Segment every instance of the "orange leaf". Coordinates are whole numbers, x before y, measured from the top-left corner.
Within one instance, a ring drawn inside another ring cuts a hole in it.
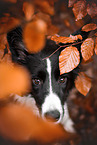
[[[47,30],[46,23],[44,21],[37,19],[39,20],[37,20],[33,22],[28,23],[25,27],[23,33],[23,38],[29,52],[34,53],[36,53],[43,49],[43,48],[45,44],[45,35]]]
[[[51,6],[48,2],[49,1],[43,0],[44,1],[35,0],[35,3],[38,9],[44,13],[51,15],[54,15],[54,7]]]
[[[91,24],[88,24],[82,27],[82,31],[88,32],[89,31],[97,29],[97,25],[93,23],[89,23]]]
[[[95,52],[97,56],[97,38],[96,36],[95,45]]]
[[[68,5],[68,7],[72,7],[74,4],[74,2],[75,4],[77,0],[69,0]]]
[[[93,35],[97,36],[97,32]]]
[[[23,5],[23,11],[27,20],[30,21],[32,18],[34,14],[34,8],[32,4],[28,2],[24,2]]]
[[[77,41],[78,39],[82,40],[82,36],[80,35],[74,35],[76,36],[70,35],[70,39],[71,37],[72,39]]]
[[[86,1],[84,0],[79,0],[79,2],[78,0],[76,4],[75,2],[73,9],[72,9],[74,14],[76,18],[76,20],[77,20],[81,19],[87,15],[86,6]]]
[[[92,18],[97,15],[97,7],[96,3],[91,2],[93,3],[87,5],[87,11],[88,13]]]
[[[82,43],[81,48],[81,53],[84,60],[85,61],[89,60],[93,55],[94,45],[94,40],[92,38],[88,38]]]
[[[29,91],[30,89],[30,77],[26,69],[22,67],[18,66],[13,66],[12,64],[6,63],[2,62],[4,63],[0,63],[0,98],[6,97],[10,94],[12,93],[21,95],[22,94],[23,94]]]
[[[91,80],[87,75],[82,72],[80,73],[79,74],[76,79],[75,81],[75,85],[78,91],[85,96],[86,96],[89,91],[91,87]]]
[[[72,43],[76,40],[70,37],[67,37],[55,35],[53,35],[52,37],[51,35],[51,40],[55,41],[57,43],[65,43],[63,44],[68,43]]]
[[[61,138],[65,135],[67,139],[68,135],[68,134],[65,133],[60,126],[56,125],[55,125],[52,123],[44,121],[42,119],[35,116],[32,111],[25,107],[14,104],[15,105],[11,104],[12,105],[7,105],[6,107],[0,108],[0,134],[1,134],[5,137],[14,141],[26,141],[33,140],[45,142],[50,142]]]
[[[61,53],[59,57],[59,62],[60,74],[62,74],[67,73],[71,71],[79,65],[80,61],[80,56],[79,52],[76,47],[69,46],[71,47],[66,47]]]

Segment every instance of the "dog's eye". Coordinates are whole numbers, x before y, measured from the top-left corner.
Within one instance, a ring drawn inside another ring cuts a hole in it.
[[[32,82],[33,84],[39,86],[37,85],[41,85],[41,80],[39,79],[32,79]]]
[[[66,83],[67,81],[67,77],[64,77],[59,79],[59,83]]]

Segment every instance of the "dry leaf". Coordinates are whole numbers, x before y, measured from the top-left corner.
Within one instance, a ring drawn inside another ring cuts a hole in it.
[[[82,27],[82,31],[88,32],[89,31],[97,29],[97,25],[93,23],[89,23],[91,24],[88,24]]]
[[[73,9],[72,9],[74,14],[76,18],[76,20],[77,20],[81,19],[87,15],[86,6],[86,1],[84,0],[79,0],[79,2],[78,0],[76,4],[75,2]]]
[[[75,85],[78,91],[85,96],[86,96],[89,91],[91,87],[91,80],[87,75],[82,72],[80,73],[79,74],[76,79],[75,81]]]
[[[26,46],[29,52],[34,53],[36,53],[43,49],[43,48],[45,45],[45,36],[47,31],[47,27],[45,22],[43,20],[39,20],[39,19],[33,22],[28,23],[25,27],[23,33],[23,38]]]
[[[68,5],[68,7],[72,7],[74,4],[74,2],[75,4],[77,0],[69,0]]]
[[[1,134],[5,137],[12,140],[17,141],[25,141],[34,140],[45,142],[51,142],[51,141],[59,139],[63,137],[63,136],[67,138],[68,136],[69,135],[65,133],[60,126],[56,125],[55,125],[52,123],[44,121],[42,119],[35,116],[32,111],[25,107],[13,104],[9,105],[5,106],[7,107],[0,108],[0,134]]]
[[[93,3],[87,5],[87,11],[88,13],[92,18],[97,15],[97,7],[96,3],[91,2]]]
[[[74,36],[70,34],[70,38],[71,38],[76,41],[79,39],[82,40],[82,36],[80,35],[76,35]]]
[[[97,38],[96,36],[95,45],[95,52],[97,56]]]
[[[85,61],[89,60],[93,55],[94,53],[94,40],[92,38],[88,38],[82,43],[81,48],[81,53],[84,60]]]
[[[42,12],[50,15],[54,15],[54,7],[51,6],[48,2],[49,1],[43,0],[44,1],[35,0],[36,7]]]
[[[25,15],[26,19],[26,20],[30,21],[32,18],[34,14],[34,8],[32,4],[28,2],[24,2],[23,5],[23,11]]]
[[[73,43],[74,41],[75,40],[70,37],[66,37],[57,35],[53,35],[52,37],[51,35],[51,40],[55,41],[57,43],[65,43],[63,44],[68,43]]]
[[[97,32],[93,35],[97,36]]]
[[[67,73],[71,71],[79,65],[80,61],[80,56],[79,52],[76,47],[69,46],[71,47],[66,47],[61,53],[59,57],[59,62],[60,74],[62,74]]]
[[[25,68],[15,65],[15,66],[9,63],[3,63],[5,62],[1,63],[0,64],[0,98],[6,97],[10,94],[12,93],[21,95],[29,91],[30,89],[30,78],[29,74]]]

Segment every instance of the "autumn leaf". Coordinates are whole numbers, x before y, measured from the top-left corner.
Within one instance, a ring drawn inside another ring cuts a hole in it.
[[[82,31],[88,32],[89,31],[97,29],[97,25],[93,23],[89,23],[91,24],[88,24],[82,27]]]
[[[95,45],[95,53],[97,56],[97,38],[96,36]]]
[[[45,22],[41,20],[37,19],[39,20],[37,20],[33,22],[28,23],[25,27],[23,31],[23,36],[24,42],[29,52],[34,53],[36,53],[43,49],[43,48],[45,45],[45,36],[47,31],[47,27]]]
[[[21,95],[29,91],[30,89],[30,76],[26,69],[22,67],[18,66],[15,63],[15,67],[13,64],[9,63],[2,62],[4,63],[0,63],[0,98],[7,97],[8,97],[8,95],[12,93]]]
[[[77,0],[69,0],[68,5],[68,7],[72,7],[74,4],[74,2],[75,4]]]
[[[50,15],[54,15],[54,7],[51,6],[48,1],[44,0],[43,1],[35,0],[35,4],[38,9],[42,12]]]
[[[68,132],[67,135],[59,125],[56,125],[51,122],[48,122],[44,121],[36,116],[34,114],[31,110],[25,107],[18,105],[14,104],[10,104],[2,108],[0,108],[0,134],[1,134],[5,137],[14,141],[26,141],[33,140],[45,142],[49,142],[60,139],[61,138],[64,136],[67,140],[68,136]]]
[[[74,36],[70,34],[70,38],[71,38],[76,41],[79,39],[82,40],[82,36],[80,35],[76,35]]]
[[[92,38],[88,38],[82,43],[81,48],[81,53],[84,60],[85,61],[89,60],[93,55],[94,53],[94,40]]]
[[[93,35],[97,36],[97,32]]]
[[[32,18],[34,14],[34,8],[32,4],[28,2],[24,2],[23,5],[23,11],[25,15],[26,19],[26,20],[30,21]]]
[[[77,20],[81,19],[87,15],[86,6],[86,1],[84,0],[79,0],[79,2],[78,0],[76,4],[75,2],[73,9],[72,9],[76,19]]]
[[[55,41],[57,43],[65,43],[63,44],[68,43],[72,43],[80,38],[81,40],[82,38],[82,36],[80,35],[72,36],[71,34],[70,37],[66,37],[57,35],[53,35],[52,37],[51,35],[51,40]]]
[[[96,16],[97,14],[97,7],[96,3],[91,2],[93,3],[87,5],[87,12],[92,18]]]
[[[79,65],[80,61],[80,56],[79,52],[76,47],[69,46],[71,47],[67,47],[62,51],[61,52],[61,53],[59,57],[59,62],[60,74],[62,74],[67,73],[71,71]]]
[[[80,72],[75,81],[75,85],[78,91],[85,96],[86,96],[89,91],[91,87],[91,80],[87,75],[82,72]]]

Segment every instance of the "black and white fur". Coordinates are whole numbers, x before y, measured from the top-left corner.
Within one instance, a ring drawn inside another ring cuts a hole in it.
[[[46,43],[45,47],[41,52],[34,54],[29,54],[23,42],[22,37],[22,29],[19,27],[8,33],[7,37],[10,48],[12,55],[12,60],[17,63],[26,67],[30,73],[31,76],[32,86],[31,92],[29,92],[30,95],[23,97],[22,98],[17,95],[16,96],[20,102],[28,102],[28,104],[33,104],[33,99],[34,99],[39,110],[39,113],[44,119],[49,118],[53,118],[55,121],[55,123],[61,123],[63,124],[65,129],[70,132],[74,132],[73,123],[69,115],[67,101],[66,101],[70,90],[74,87],[74,81],[76,77],[78,72],[78,68],[77,68],[70,72],[62,75],[60,75],[59,64],[59,57],[61,50],[62,49],[59,50],[53,55],[50,58],[44,59],[52,53],[59,47],[55,42],[51,40],[47,40]]]

